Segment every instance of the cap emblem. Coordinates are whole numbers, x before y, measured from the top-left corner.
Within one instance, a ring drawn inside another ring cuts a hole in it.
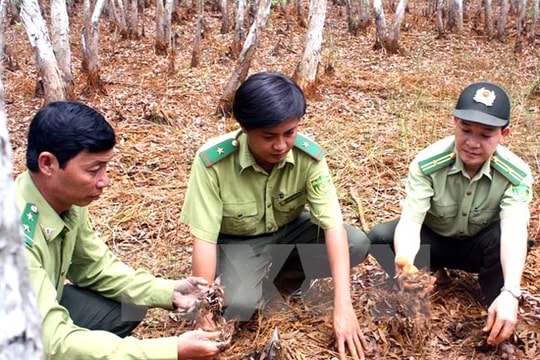
[[[487,106],[492,106],[494,101],[496,97],[494,91],[486,89],[484,86],[476,91],[476,93],[473,99],[475,101],[479,103],[481,103]]]

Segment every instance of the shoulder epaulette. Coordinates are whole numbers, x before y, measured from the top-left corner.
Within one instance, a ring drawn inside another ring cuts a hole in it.
[[[491,166],[501,174],[512,183],[515,185],[518,185],[523,182],[523,181],[527,175],[524,171],[520,169],[504,158],[495,154],[491,159]]]
[[[230,138],[220,142],[203,151],[201,151],[199,155],[206,167],[210,167],[216,163],[224,159],[238,150],[238,140],[234,137],[235,138]]]
[[[447,151],[429,158],[425,160],[419,162],[420,169],[424,175],[428,175],[453,163],[455,160],[456,154],[452,151]]]
[[[38,221],[38,210],[36,204],[27,203],[21,216],[21,223],[23,228],[23,232],[25,241],[25,244],[31,247],[33,244],[33,240]]]
[[[294,145],[297,148],[301,150],[309,155],[313,158],[318,161],[322,159],[326,155],[327,151],[319,145],[314,142],[310,139],[303,135],[297,133],[297,136]]]

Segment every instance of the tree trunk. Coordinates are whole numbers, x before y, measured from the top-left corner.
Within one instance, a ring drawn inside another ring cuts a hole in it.
[[[316,84],[318,68],[320,63],[322,41],[324,24],[326,16],[327,4],[327,0],[311,0],[310,5],[309,24],[304,51],[301,61],[297,65],[293,78],[297,83],[307,97],[313,94]]]
[[[516,25],[516,30],[518,38],[521,38],[522,32],[524,28],[526,12],[527,4],[527,0],[519,0],[518,3],[518,17]]]
[[[224,93],[220,99],[216,114],[221,114],[224,116],[229,116],[232,108],[232,101],[236,90],[246,77],[250,67],[251,61],[257,45],[259,34],[263,31],[266,26],[270,12],[272,0],[260,0],[257,14],[248,34],[241,53],[230,78],[226,86]]]
[[[169,47],[171,36],[171,28],[172,10],[173,0],[157,0],[156,15],[156,39],[154,47],[154,50],[157,55],[167,55]]]
[[[388,52],[392,54],[396,53],[399,49],[399,31],[405,15],[405,11],[407,7],[408,0],[399,0],[395,13],[393,22],[390,28],[387,41],[385,46]]]
[[[51,0],[51,34],[53,50],[57,60],[59,68],[65,88],[67,97],[73,99],[75,98],[74,87],[74,82],[71,63],[71,51],[69,39],[69,19],[67,9],[66,2],[62,0]]]
[[[497,21],[497,31],[498,29],[497,39],[501,42],[506,42],[506,24],[508,16],[509,8],[509,0],[501,0],[501,5],[499,17]]]
[[[347,0],[346,3],[348,22],[348,29],[353,35],[357,35],[359,31],[365,31],[370,23],[370,18],[369,7],[370,5],[369,0]]]
[[[235,3],[235,28],[233,42],[231,46],[231,56],[233,59],[237,59],[241,51],[242,47],[242,43],[244,39],[245,35],[244,29],[245,25],[244,19],[246,7],[246,0],[237,0]]]
[[[137,40],[140,38],[138,30],[138,21],[139,17],[138,10],[139,6],[138,5],[138,0],[127,0],[128,7],[127,8],[127,35],[128,39]]]
[[[463,4],[462,0],[453,0],[453,8],[452,10],[453,22],[457,30],[458,35],[463,33]]]
[[[438,34],[436,38],[440,39],[444,38],[446,34],[446,28],[444,20],[445,4],[445,0],[437,0],[436,17],[436,26]]]
[[[301,0],[294,0],[295,8],[296,12],[296,16],[298,25],[304,28],[308,27],[307,26],[306,20],[304,16],[303,17],[302,5]]]
[[[191,64],[191,68],[198,67],[200,63],[201,45],[202,36],[204,23],[204,0],[198,0],[198,18],[192,52]]]
[[[126,16],[126,9],[124,0],[108,0],[109,8],[109,13],[112,13],[121,38],[126,40],[128,37],[128,30]]]
[[[428,6],[427,10],[423,15],[428,18],[429,18],[436,12],[438,5],[438,0],[428,0]]]
[[[534,45],[534,44],[536,37],[536,30],[539,16],[540,0],[533,0],[533,11],[531,27],[530,32],[528,37],[529,41],[529,43]]]
[[[228,13],[227,0],[220,0],[221,15],[222,19],[221,34],[227,34],[229,30],[229,18]]]
[[[491,40],[493,37],[494,32],[493,23],[492,1],[493,0],[484,0],[485,2],[485,31],[488,39]]]
[[[24,252],[24,241],[21,235],[21,226],[19,222],[15,193],[12,176],[11,149],[7,127],[7,120],[4,108],[4,89],[2,79],[2,70],[0,66],[0,295],[0,319],[2,319],[2,331],[0,331],[0,360],[22,359],[27,360],[42,360],[41,321],[33,289],[29,280]],[[6,0],[0,0],[0,58],[3,58],[3,45],[4,23],[6,11]]]
[[[388,30],[387,30],[383,7],[381,0],[374,0],[374,5],[373,5],[376,22],[376,30],[377,34],[376,39],[375,48],[378,48],[382,47],[387,53],[394,54],[399,51],[398,39],[399,37],[399,30],[404,18],[408,0],[400,0],[397,6],[394,16],[394,21]]]
[[[46,103],[59,100],[65,100],[66,96],[65,88],[55,55],[50,42],[46,24],[41,14],[37,0],[20,0],[20,16],[30,41],[35,53],[36,62],[41,79],[37,80],[42,84]]]
[[[99,50],[99,23],[100,17],[106,4],[106,0],[95,0],[92,12],[92,5],[91,0],[84,0],[84,27],[82,44],[83,54],[82,67],[87,76],[87,84],[85,90],[91,93],[100,92],[106,94],[106,90],[101,80],[100,75]]]
[[[386,35],[386,22],[385,15],[383,7],[382,0],[373,0],[373,8],[375,20],[376,30],[376,37],[374,47],[376,49],[380,49],[380,48],[384,49],[384,42]]]

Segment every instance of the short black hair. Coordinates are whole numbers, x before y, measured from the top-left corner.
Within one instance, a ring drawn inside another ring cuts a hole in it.
[[[306,111],[306,103],[304,95],[299,86],[290,78],[280,73],[270,72],[262,72],[251,75],[237,90],[233,102],[233,114],[235,118],[242,127],[247,130],[275,126],[287,121],[295,119],[301,119]]]
[[[56,101],[48,104],[37,112],[30,123],[27,142],[26,165],[31,172],[38,172],[38,157],[43,152],[50,152],[57,158],[60,168],[64,168],[67,162],[83,151],[87,151],[93,153],[111,150],[116,144],[115,132],[111,125],[107,122],[103,116],[95,110],[79,102],[73,101]]]

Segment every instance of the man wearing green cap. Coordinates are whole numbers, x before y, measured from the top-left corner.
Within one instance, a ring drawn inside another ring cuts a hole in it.
[[[531,200],[531,188],[533,181],[529,167],[518,157],[501,144],[509,133],[510,105],[509,97],[501,87],[487,82],[478,82],[469,85],[462,91],[453,114],[455,127],[454,135],[438,141],[419,153],[410,165],[401,217],[396,220],[375,226],[368,235],[372,244],[372,253],[391,275],[395,270],[397,278],[403,274],[417,271],[417,267],[429,265],[431,269],[444,271],[444,268],[458,269],[477,274],[479,283],[489,307],[487,322],[483,330],[489,334],[488,343],[497,344],[509,338],[513,332],[516,324],[519,301],[521,297],[520,284],[527,251],[527,228],[530,215],[528,206]],[[395,254],[389,264],[388,258],[377,244],[389,244]],[[423,253],[427,248],[428,254]]]

